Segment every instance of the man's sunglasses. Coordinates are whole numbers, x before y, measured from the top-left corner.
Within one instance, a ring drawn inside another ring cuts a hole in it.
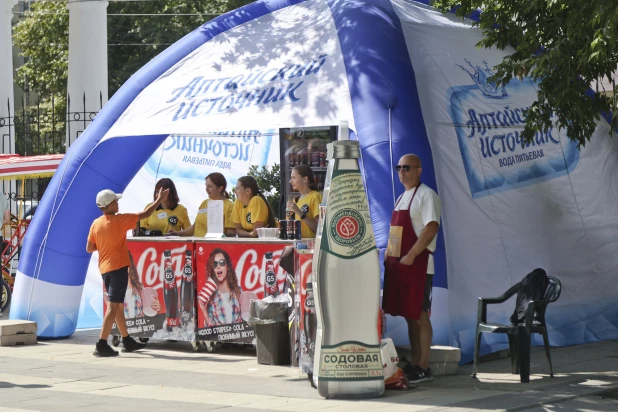
[[[419,168],[418,166],[404,165],[397,165],[396,167],[396,171],[399,172],[403,169],[405,172],[409,172],[411,168]]]
[[[228,264],[227,263],[225,259],[221,259],[218,261],[215,260],[213,263],[213,268],[217,268],[219,266],[224,267]]]

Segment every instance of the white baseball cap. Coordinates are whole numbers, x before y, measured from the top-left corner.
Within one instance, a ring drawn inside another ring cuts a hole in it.
[[[106,207],[114,201],[119,199],[123,197],[121,196],[123,195],[114,193],[112,190],[106,189],[101,191],[97,194],[96,201],[98,207],[104,208]]]

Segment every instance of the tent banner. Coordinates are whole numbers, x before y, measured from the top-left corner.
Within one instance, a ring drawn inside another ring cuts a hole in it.
[[[210,129],[228,129],[231,124],[248,125],[253,128],[315,126],[337,124],[341,119],[353,122],[347,77],[334,22],[326,1],[308,1],[260,17],[222,33],[193,51],[144,89],[107,133],[104,139],[121,136],[168,133],[200,134],[206,126]],[[255,45],[267,45],[263,49]]]
[[[522,135],[528,109],[537,97],[537,84],[529,78],[514,79],[507,85],[499,86],[490,79],[494,74],[493,68],[507,53],[494,49],[480,49],[475,46],[482,39],[482,32],[464,21],[419,4],[392,0],[400,18],[417,81],[423,116],[430,142],[443,209],[443,224],[447,256],[452,344],[461,348],[464,360],[470,359],[473,350],[478,297],[498,296],[538,266],[562,281],[562,296],[547,312],[550,342],[558,345],[582,343],[588,338],[618,338],[617,307],[612,305],[618,242],[618,214],[615,207],[618,201],[618,168],[603,168],[618,156],[618,148],[610,136],[607,124],[600,122],[591,142],[581,149],[556,127],[536,132],[531,142],[525,142]],[[507,323],[515,302],[489,309],[490,320]],[[506,337],[491,337],[484,339],[484,352],[508,347]],[[588,302],[595,302],[594,307],[585,307]]]

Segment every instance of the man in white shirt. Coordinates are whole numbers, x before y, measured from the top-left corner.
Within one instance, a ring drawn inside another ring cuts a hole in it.
[[[432,282],[434,272],[433,253],[436,247],[437,234],[439,229],[441,205],[439,197],[434,190],[421,183],[422,165],[421,160],[417,155],[409,154],[401,158],[396,168],[401,182],[406,190],[398,200],[394,209],[391,221],[388,246],[385,255],[385,274],[383,300],[383,307],[386,313],[396,316],[402,316],[407,320],[409,337],[413,355],[411,362],[404,370],[410,381],[416,383],[434,380],[428,365],[429,355],[433,333],[430,318]]]

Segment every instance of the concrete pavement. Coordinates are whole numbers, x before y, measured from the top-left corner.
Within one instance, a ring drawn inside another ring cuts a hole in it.
[[[275,410],[280,411],[312,411],[317,410],[350,411],[411,411],[530,410],[534,411],[579,410],[618,410],[618,401],[612,391],[618,392],[618,346],[616,340],[584,345],[552,349],[555,378],[549,378],[548,369],[542,348],[535,348],[532,355],[531,384],[519,384],[519,375],[510,375],[508,358],[481,363],[478,381],[470,378],[471,365],[461,366],[457,375],[437,377],[435,381],[407,391],[387,391],[383,398],[367,400],[324,400],[296,368],[258,365],[253,349],[223,349],[213,353],[194,353],[189,343],[151,342],[145,350],[129,354],[121,353],[117,358],[96,358],[92,354],[99,331],[78,331],[71,339],[38,342],[35,346],[0,347],[0,412],[9,410],[38,411],[73,410],[106,411],[138,408],[149,412],[172,410],[203,411],[211,410],[240,411]]]

